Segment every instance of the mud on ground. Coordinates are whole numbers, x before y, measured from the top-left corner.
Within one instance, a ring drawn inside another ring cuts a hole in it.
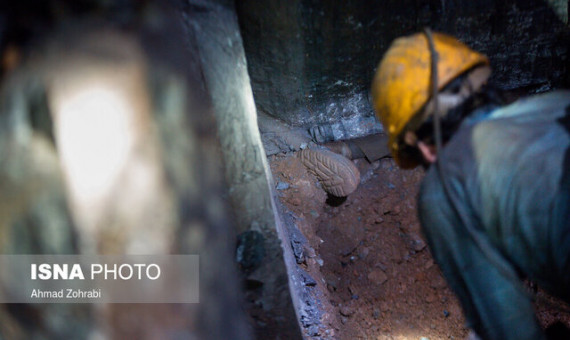
[[[297,157],[292,153],[270,156],[270,164],[280,199],[293,214],[297,226],[310,243],[305,252],[307,256],[301,265],[315,280],[326,301],[320,301],[324,313],[321,319],[329,332],[315,338],[336,339],[430,339],[464,339],[468,333],[459,303],[447,285],[422,236],[416,212],[416,197],[424,172],[420,169],[401,171],[390,157],[371,164],[363,160],[355,161],[361,173],[361,183],[358,189],[344,200],[327,196],[314,176],[308,173]],[[537,313],[544,326],[562,318],[569,325],[570,315],[564,305],[539,291]]]

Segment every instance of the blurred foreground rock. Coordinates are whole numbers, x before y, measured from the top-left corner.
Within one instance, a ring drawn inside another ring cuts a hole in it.
[[[0,253],[8,254],[200,254],[201,304],[184,305],[142,304],[78,305],[71,304],[0,305],[0,335],[5,339],[249,339],[249,333],[242,310],[238,276],[232,260],[236,237],[228,202],[215,120],[202,75],[196,39],[181,27],[179,13],[145,2],[132,7],[131,17],[106,3],[96,11],[81,13],[50,27],[48,19],[40,27],[52,29],[20,45],[18,63],[5,69],[0,94]],[[3,17],[11,17],[17,25],[19,12],[4,8]],[[4,30],[13,28],[7,20]],[[30,17],[37,13],[30,7]]]

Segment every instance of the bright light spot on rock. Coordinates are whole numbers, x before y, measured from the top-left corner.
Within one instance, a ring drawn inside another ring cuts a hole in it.
[[[132,108],[126,100],[126,96],[119,90],[103,84],[83,87],[63,94],[56,104],[56,130],[58,147],[61,154],[63,166],[70,179],[71,190],[84,197],[98,198],[105,195],[119,175],[126,161],[133,143],[133,134],[130,130],[130,119],[133,115]]]

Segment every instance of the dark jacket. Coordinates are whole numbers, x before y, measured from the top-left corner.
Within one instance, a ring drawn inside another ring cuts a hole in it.
[[[484,339],[544,339],[535,315],[530,297],[521,279],[527,277],[544,288],[570,302],[570,91],[557,91],[531,97],[492,111],[482,119],[466,120],[457,132],[439,154],[441,175],[436,165],[431,166],[422,185],[419,197],[419,217],[430,247],[448,282],[459,298],[470,326]]]

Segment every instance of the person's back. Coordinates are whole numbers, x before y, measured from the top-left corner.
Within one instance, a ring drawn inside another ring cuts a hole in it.
[[[440,153],[438,163],[431,166],[423,183],[419,200],[420,220],[433,253],[445,274],[448,281],[459,297],[470,325],[483,339],[541,339],[543,335],[535,317],[530,298],[519,275],[527,276],[555,294],[569,300],[570,274],[570,121],[570,91],[559,91],[527,98],[491,112],[481,120],[472,121],[466,120]]]

